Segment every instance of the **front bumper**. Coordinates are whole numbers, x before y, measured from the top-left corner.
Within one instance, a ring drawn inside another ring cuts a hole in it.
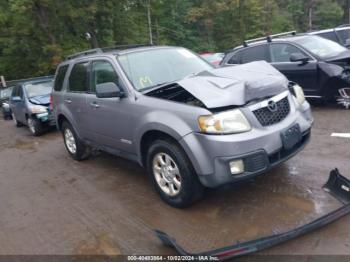
[[[233,157],[217,157],[214,162],[215,173],[210,175],[199,175],[199,178],[202,184],[207,187],[215,187],[219,186],[223,184],[237,182],[243,180],[250,179],[266,172],[275,166],[289,159],[295,155],[303,149],[309,141],[311,136],[311,128],[303,133],[302,140],[298,143],[292,148],[287,150],[283,148],[283,147],[274,152],[269,154],[264,150],[260,150],[242,155],[238,155]],[[245,172],[237,175],[232,175],[229,168],[229,163],[235,160],[243,160]]]
[[[192,253],[188,252],[178,244],[177,244],[175,239],[163,232],[158,230],[155,230],[156,235],[164,245],[174,248],[181,255],[194,258],[190,260],[197,260],[205,256],[209,257],[212,261],[226,260],[231,258],[251,254],[271,247],[295,238],[318,229],[350,213],[350,180],[341,175],[337,169],[331,171],[329,179],[323,189],[328,192],[344,204],[344,205],[336,210],[317,219],[307,224],[286,232],[248,241],[217,249],[196,253]]]
[[[305,147],[310,138],[313,121],[309,105],[306,101],[303,106],[292,106],[291,111],[287,117],[282,121],[276,124],[266,127],[262,127],[249,108],[241,108],[252,124],[252,130],[244,133],[228,135],[209,135],[198,133],[193,133],[189,134],[179,141],[190,159],[202,184],[207,187],[217,187],[221,185],[247,179],[263,173],[278,164],[289,159]],[[302,133],[302,140],[291,149],[285,151],[280,134],[295,125],[299,126]],[[244,160],[245,172],[238,175],[232,175],[229,168],[229,162],[240,159]],[[295,105],[292,96],[289,96],[289,101],[291,105]]]

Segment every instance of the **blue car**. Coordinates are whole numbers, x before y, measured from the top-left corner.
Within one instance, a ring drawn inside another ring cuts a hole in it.
[[[55,125],[50,116],[50,96],[52,91],[53,85],[53,77],[43,77],[37,79],[21,83],[13,88],[12,93],[10,99],[10,105],[12,113],[12,117],[17,127],[21,126],[26,125],[34,136],[38,136],[42,134],[49,126]]]
[[[7,120],[12,119],[12,115],[9,103],[9,100],[13,87],[10,87],[0,90],[0,105],[3,116],[4,119]]]

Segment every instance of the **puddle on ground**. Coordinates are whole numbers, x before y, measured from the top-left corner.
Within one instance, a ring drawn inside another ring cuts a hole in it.
[[[74,249],[74,254],[81,255],[121,255],[121,252],[119,248],[113,243],[107,233],[94,238],[92,243],[88,243],[86,242],[82,244],[75,250]]]
[[[0,150],[6,149],[10,149],[27,150],[36,151],[39,144],[39,142],[37,141],[31,141],[19,139],[16,139],[16,140],[9,142],[5,142],[7,143],[0,144]]]

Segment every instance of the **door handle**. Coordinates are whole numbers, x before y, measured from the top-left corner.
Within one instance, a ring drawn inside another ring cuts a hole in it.
[[[69,99],[65,99],[64,102],[68,104],[71,104],[72,102],[73,101]]]
[[[93,103],[90,103],[90,107],[91,106],[95,108],[99,108],[101,106],[99,105],[95,102],[91,102]]]

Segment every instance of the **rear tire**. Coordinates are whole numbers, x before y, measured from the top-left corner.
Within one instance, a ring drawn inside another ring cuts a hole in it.
[[[203,196],[204,188],[201,184],[189,159],[181,147],[177,144],[169,140],[155,140],[149,148],[147,156],[147,169],[153,185],[160,196],[166,203],[174,207],[181,208],[188,207]]]
[[[86,159],[90,156],[91,150],[89,146],[87,146],[80,140],[71,124],[67,122],[63,122],[62,127],[62,133],[64,141],[65,146],[69,154],[73,159],[77,161],[81,161]]]
[[[33,117],[28,117],[27,121],[27,125],[30,131],[33,136],[38,136],[42,135],[43,131],[43,127],[40,121],[37,119]]]

